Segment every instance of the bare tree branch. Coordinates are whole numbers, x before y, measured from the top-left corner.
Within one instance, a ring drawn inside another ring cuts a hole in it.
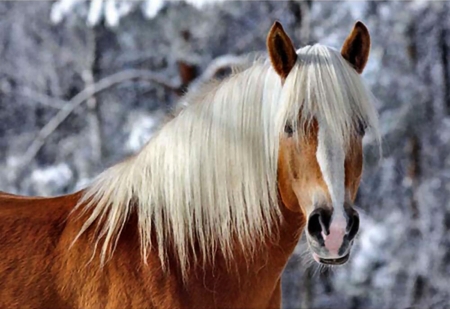
[[[22,174],[25,170],[25,167],[29,165],[44,145],[49,136],[60,126],[77,107],[88,100],[94,95],[106,90],[114,86],[127,81],[139,79],[140,80],[148,80],[176,93],[180,93],[182,85],[172,83],[160,75],[150,71],[131,69],[113,74],[102,79],[96,83],[87,87],[67,102],[58,100],[60,104],[64,102],[57,114],[42,128],[23,156],[19,167],[14,176],[16,182],[22,178]],[[248,56],[225,55],[214,59],[204,72],[191,83],[191,90],[212,79],[221,70],[232,67],[245,66],[248,62]],[[49,106],[50,100],[43,95],[37,97],[33,93],[33,98]],[[31,96],[31,93],[26,92],[23,94]]]
[[[40,92],[34,90],[28,87],[22,87],[18,94],[28,98],[37,102],[45,106],[51,107],[55,109],[61,110],[64,106],[68,104],[68,101],[53,97],[47,95]]]
[[[123,82],[136,79],[148,80],[157,83],[165,88],[173,91],[177,91],[179,86],[173,84],[154,72],[143,70],[137,70],[132,69],[116,73],[102,79],[91,86],[87,87],[75,96],[63,106],[59,112],[42,128],[32,143],[28,148],[22,158],[19,170],[16,174],[19,178],[25,167],[29,165],[43,146],[48,138],[67,118],[76,108],[86,101],[92,96]]]

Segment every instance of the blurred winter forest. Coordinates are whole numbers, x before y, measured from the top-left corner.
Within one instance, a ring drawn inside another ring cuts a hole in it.
[[[283,308],[450,308],[450,4],[445,2],[419,1],[356,2],[282,1],[175,1],[149,0],[144,2],[104,0],[60,0],[55,2],[37,1],[0,2],[0,190],[29,195],[59,195],[83,188],[103,169],[138,151],[188,88],[194,88],[213,77],[222,78],[250,52],[264,51],[266,34],[274,20],[280,20],[298,47],[318,42],[339,48],[356,20],[361,20],[369,27],[372,37],[371,59],[363,76],[377,98],[376,106],[379,112],[383,139],[383,156],[381,160],[370,134],[366,137],[365,172],[356,203],[362,215],[361,230],[350,261],[344,266],[324,270],[303,262],[307,245],[300,243],[283,276]]]

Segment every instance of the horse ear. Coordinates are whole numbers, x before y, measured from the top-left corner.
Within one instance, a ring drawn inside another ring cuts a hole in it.
[[[284,30],[281,24],[277,20],[271,28],[268,34],[266,42],[269,56],[273,67],[278,74],[284,79],[286,78],[293,67],[297,59],[297,55],[295,49],[291,40]]]
[[[341,50],[341,55],[355,68],[358,73],[362,73],[366,64],[368,60],[370,49],[371,41],[369,32],[366,26],[361,22],[357,21],[354,26],[352,31],[345,41]]]

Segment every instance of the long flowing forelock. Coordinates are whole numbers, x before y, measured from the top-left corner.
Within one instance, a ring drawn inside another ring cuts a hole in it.
[[[175,118],[168,122],[136,156],[105,171],[86,191],[78,207],[83,206],[83,211],[91,210],[90,216],[83,226],[77,238],[97,221],[99,231],[96,246],[101,244],[101,259],[102,265],[113,252],[119,236],[128,218],[134,211],[137,215],[142,254],[145,261],[151,250],[157,250],[164,268],[169,242],[172,246],[184,278],[189,268],[189,261],[196,262],[199,258],[204,262],[214,262],[214,257],[219,251],[228,259],[232,258],[236,243],[240,244],[242,251],[249,256],[267,238],[276,234],[272,229],[280,221],[280,212],[277,206],[277,168],[279,137],[275,122],[282,85],[280,79],[267,62],[257,61],[252,67],[229,78],[207,92],[191,98],[203,98],[198,101],[189,103]]]
[[[336,49],[317,44],[302,48],[297,51],[298,56],[297,63],[286,79],[280,100],[280,109],[277,124],[278,129],[281,133],[287,123],[299,130],[299,137],[304,136],[309,125],[314,118],[320,124],[326,124],[328,133],[333,135],[333,140],[347,146],[353,134],[357,134],[358,123],[362,123],[371,129],[377,141],[380,141],[377,114],[373,105],[374,97],[364,84],[360,76],[346,61]]]

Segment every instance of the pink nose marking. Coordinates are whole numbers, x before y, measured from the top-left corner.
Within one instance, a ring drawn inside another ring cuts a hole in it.
[[[330,231],[329,235],[325,235],[322,231],[322,235],[323,237],[325,242],[325,246],[330,253],[331,254],[337,256],[339,255],[338,251],[342,245],[343,241],[346,231],[346,226],[345,221],[339,220],[333,220],[330,226],[329,232]]]

